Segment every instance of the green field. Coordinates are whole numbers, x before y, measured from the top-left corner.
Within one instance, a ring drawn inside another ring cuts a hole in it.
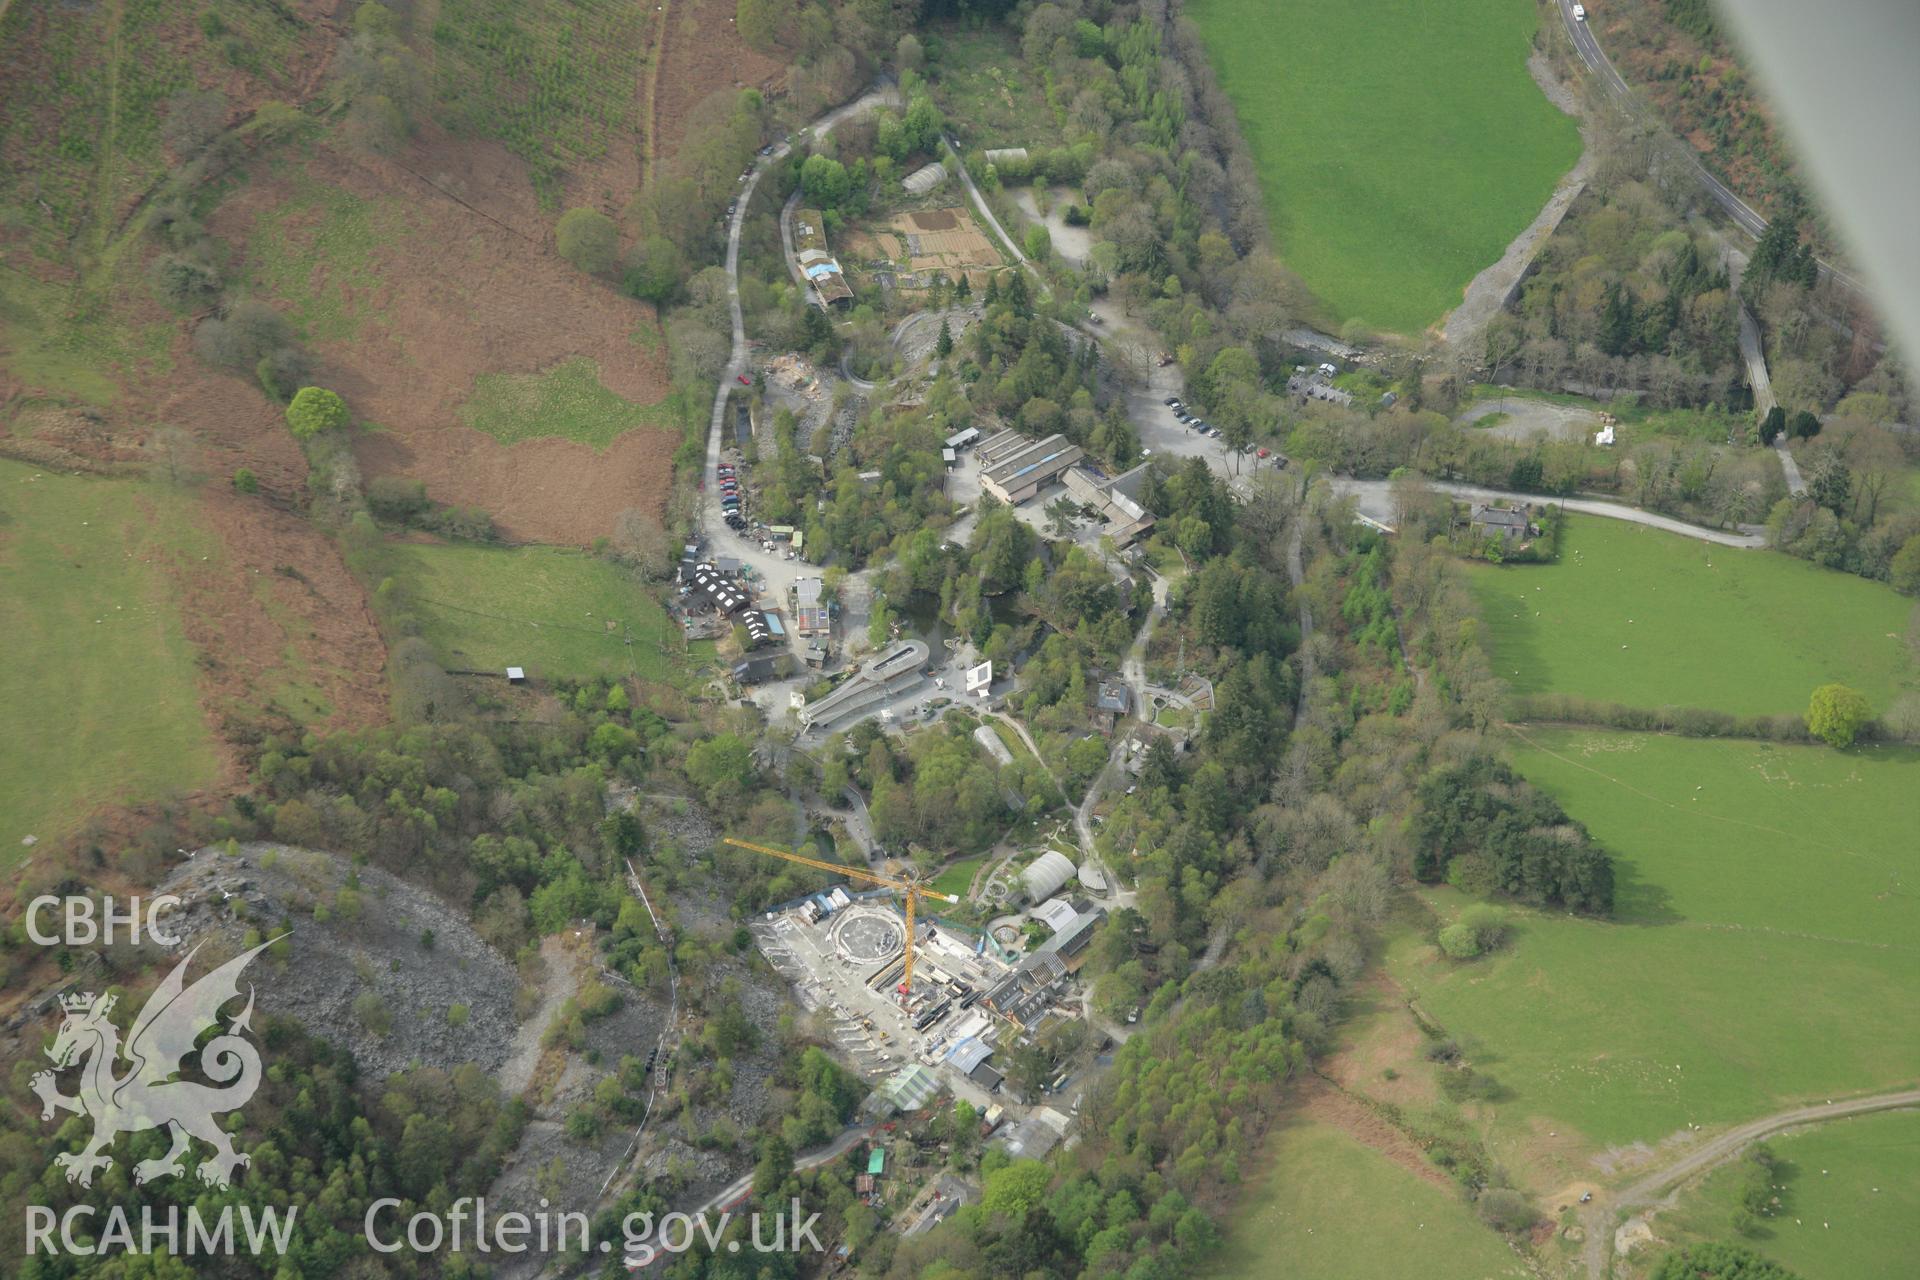
[[[1261,1280],[1281,1276],[1334,1280],[1374,1280],[1417,1275],[1424,1280],[1483,1280],[1527,1276],[1530,1272],[1500,1236],[1480,1223],[1459,1194],[1423,1181],[1334,1127],[1294,1118],[1283,1123],[1268,1141],[1271,1172],[1243,1197],[1219,1262],[1207,1272],[1217,1280]]]
[[[1498,1109],[1509,1134],[1537,1115],[1600,1144],[1657,1139],[1686,1127],[1749,1120],[1799,1100],[1886,1089],[1920,1076],[1920,1006],[1911,997],[1920,962],[1920,913],[1914,833],[1920,826],[1920,754],[1910,749],[1821,748],[1576,730],[1529,730],[1510,752],[1516,768],[1548,790],[1614,854],[1619,887],[1616,920],[1601,922],[1545,913],[1520,913],[1517,941],[1495,957],[1462,966],[1443,961],[1424,936],[1403,933],[1389,949],[1389,968],[1432,1017],[1485,1056],[1481,1064],[1513,1094]],[[1445,916],[1466,901],[1449,889],[1423,894]]]
[[[660,604],[621,567],[584,553],[548,547],[501,548],[466,545],[408,545],[397,549],[408,593],[426,620],[424,635],[448,668],[497,671],[509,665],[524,666],[534,677],[620,676],[637,670],[644,679],[665,679],[671,672],[681,641]]]
[[[1778,1214],[1762,1223],[1763,1235],[1744,1242],[1807,1280],[1871,1280],[1911,1273],[1920,1241],[1920,1112],[1908,1111],[1856,1117],[1769,1139],[1786,1187]],[[1658,1231],[1665,1238],[1740,1240],[1731,1223],[1739,1195],[1739,1172],[1727,1167],[1684,1195],[1677,1210],[1658,1219]]]
[[[559,437],[603,449],[623,433],[645,424],[672,426],[665,406],[640,407],[603,386],[595,361],[575,356],[540,374],[483,374],[476,379],[473,394],[460,411],[464,422],[508,444],[535,438]]]
[[[1577,127],[1547,101],[1525,65],[1538,14],[1530,0],[1463,0],[1445,6],[1416,0],[1199,0],[1190,7],[1256,161],[1278,251],[1325,305],[1329,325],[1356,319],[1371,328],[1416,335],[1460,302],[1466,283],[1501,256],[1509,242],[1531,222],[1581,151]]]
[[[177,593],[164,566],[171,557],[206,554],[211,539],[193,523],[190,500],[157,486],[63,475],[0,459],[0,611],[7,619],[8,654],[0,675],[0,863],[11,864],[25,853],[19,841],[30,833],[44,840],[72,830],[95,806],[140,801],[214,782],[219,767],[209,728],[197,702],[194,656],[177,611]]]
[[[946,867],[931,881],[931,887],[937,892],[958,896],[964,900],[969,892],[974,876],[987,859],[985,855],[975,857],[963,859]]]
[[[1815,686],[1837,679],[1862,691],[1876,711],[1884,711],[1898,691],[1920,687],[1904,638],[1911,603],[1882,585],[1770,552],[1724,548],[1621,521],[1569,515],[1559,563],[1543,566],[1471,565],[1470,578],[1487,625],[1486,638],[1495,672],[1517,693],[1558,692],[1642,707],[1693,706],[1740,714],[1801,714]]]

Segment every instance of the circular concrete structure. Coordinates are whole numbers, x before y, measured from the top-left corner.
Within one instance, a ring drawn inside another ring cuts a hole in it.
[[[900,955],[904,940],[904,921],[892,911],[875,907],[857,906],[845,909],[837,915],[830,928],[830,939],[837,952],[849,962],[859,965],[879,964]]]

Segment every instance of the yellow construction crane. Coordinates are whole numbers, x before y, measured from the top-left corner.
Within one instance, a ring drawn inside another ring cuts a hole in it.
[[[918,899],[923,896],[954,904],[960,903],[962,898],[934,890],[915,882],[892,879],[866,870],[820,860],[783,850],[728,837],[723,839],[725,844],[774,857],[823,871],[873,883],[900,891],[905,902],[904,974],[897,991],[903,999],[910,994],[913,967],[915,918]]]

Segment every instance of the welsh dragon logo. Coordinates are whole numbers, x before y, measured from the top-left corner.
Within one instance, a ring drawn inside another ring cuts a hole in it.
[[[215,1187],[228,1187],[236,1169],[251,1162],[249,1156],[236,1152],[215,1116],[242,1107],[257,1090],[263,1072],[258,1051],[242,1034],[250,1029],[254,995],[249,984],[246,1006],[232,1023],[198,1050],[199,1071],[212,1085],[175,1078],[205,1031],[220,1027],[220,1008],[240,995],[239,975],[270,942],[243,953],[188,986],[183,978],[198,946],[176,966],[143,1006],[122,1045],[118,1028],[109,1019],[116,997],[91,993],[61,997],[64,1019],[47,1054],[55,1068],[34,1074],[30,1086],[43,1102],[42,1121],[66,1111],[91,1117],[96,1127],[82,1152],[58,1154],[55,1161],[70,1182],[89,1187],[95,1172],[113,1165],[107,1152],[118,1135],[164,1126],[171,1131],[172,1146],[161,1158],[136,1162],[133,1172],[137,1183],[186,1173],[181,1160],[194,1137],[214,1147],[215,1155],[194,1170],[200,1181]],[[82,1063],[77,1097],[59,1093],[56,1074]],[[123,1075],[113,1074],[117,1058],[131,1064]]]

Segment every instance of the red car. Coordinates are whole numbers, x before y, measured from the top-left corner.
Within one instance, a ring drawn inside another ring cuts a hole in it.
[[[1257,457],[1264,459],[1269,456],[1269,450],[1264,447],[1257,448]]]
[[[745,374],[736,375],[736,381],[744,386],[751,386],[751,381]]]

